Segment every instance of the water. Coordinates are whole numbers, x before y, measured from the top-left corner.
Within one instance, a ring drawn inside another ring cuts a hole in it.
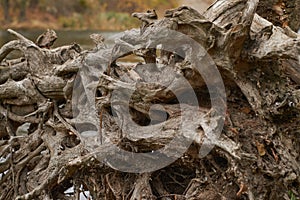
[[[70,30],[72,31],[56,31],[58,38],[54,44],[53,48],[65,45],[69,45],[73,43],[77,43],[78,44],[84,49],[90,49],[94,47],[95,46],[91,39],[89,37],[90,34],[95,33],[99,33],[103,35],[107,44],[113,44],[115,39],[120,33],[118,32],[108,32],[98,31],[88,30],[80,31],[76,31]],[[14,30],[16,31],[32,41],[35,41],[38,36],[44,32],[44,30]],[[0,30],[0,47],[1,47],[6,43],[10,41],[15,39],[14,37],[5,30]]]
[[[107,47],[114,45],[114,41],[118,38],[124,34],[121,32],[110,32],[89,30],[79,31],[69,30],[67,31],[56,31],[58,37],[54,44],[52,48],[59,47],[65,45],[69,45],[73,43],[79,44],[83,50],[93,49],[96,46],[90,38],[90,34],[97,33],[102,35],[105,39],[105,43]],[[38,36],[42,34],[46,30],[14,30],[16,31],[24,36],[29,39],[35,42]],[[0,30],[0,48],[6,43],[10,41],[17,39],[5,30]],[[120,59],[121,62],[134,63],[144,61],[140,58],[132,55],[124,58]],[[20,56],[19,51],[14,51],[13,53],[9,54],[7,58],[16,58]]]

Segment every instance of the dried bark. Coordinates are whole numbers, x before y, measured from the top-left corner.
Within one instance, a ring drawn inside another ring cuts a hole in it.
[[[82,51],[79,45],[74,44],[53,49],[43,48],[14,31],[7,30],[18,38],[0,47],[0,158],[1,188],[0,199],[76,199],[87,190],[94,199],[281,199],[300,198],[299,132],[300,98],[299,36],[293,32],[274,25],[256,13],[258,0],[218,0],[202,15],[192,8],[184,6],[166,11],[164,19],[157,20],[146,13],[134,13],[142,22],[141,30],[134,29],[126,32],[116,41],[113,47],[106,46],[101,35],[95,34],[91,36],[97,46],[92,50]],[[193,43],[183,43],[189,40],[176,40],[179,49],[172,51],[172,38],[166,38],[171,30],[181,33],[202,46],[195,55],[191,48],[197,49]],[[221,96],[222,86],[214,74],[207,74],[215,63],[222,76],[226,90],[226,96]],[[143,63],[125,64],[119,60],[129,55],[135,55],[143,58]],[[155,169],[163,157],[166,162],[176,161],[161,169]],[[12,60],[8,55],[15,50],[21,51],[22,57]],[[210,133],[222,129],[222,135],[216,139]],[[207,156],[201,158],[201,152],[214,147]],[[193,95],[189,94],[191,87],[199,102],[193,103]],[[29,126],[28,131],[20,131],[20,126]],[[118,154],[123,149],[132,154]],[[198,60],[204,73],[198,71]],[[150,152],[146,157],[136,153]],[[140,161],[137,166],[130,165],[136,160]],[[164,153],[156,153],[158,149],[165,149]],[[94,114],[87,107],[95,107]],[[153,162],[153,166],[148,165],[147,159]],[[181,142],[174,145],[173,138]],[[186,152],[185,145],[192,143]],[[157,48],[162,44],[163,48],[158,52]],[[208,91],[211,85],[215,92]],[[178,152],[184,153],[177,159]],[[71,186],[74,190],[66,193]]]

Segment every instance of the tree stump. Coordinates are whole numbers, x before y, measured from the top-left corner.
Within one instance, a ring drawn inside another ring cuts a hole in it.
[[[256,13],[262,9],[258,0],[218,0],[202,15],[192,8],[184,6],[166,11],[163,19],[153,19],[145,24],[148,13],[134,13],[142,22],[142,30],[134,29],[125,32],[117,39],[112,47],[106,46],[102,36],[96,35],[91,36],[97,46],[93,49],[83,51],[77,43],[53,49],[41,47],[13,30],[7,30],[17,38],[0,47],[0,199],[79,199],[84,197],[95,199],[212,199],[296,199],[300,197],[300,138],[300,69],[299,64],[300,40],[298,34],[292,31],[298,25],[296,20],[291,30],[288,24],[278,27]],[[136,56],[140,62],[127,64],[124,60],[128,56]],[[9,55],[15,49],[23,55],[16,59],[11,59]]]

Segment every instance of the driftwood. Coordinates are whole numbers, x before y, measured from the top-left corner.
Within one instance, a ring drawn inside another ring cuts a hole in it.
[[[0,199],[78,199],[83,195],[96,199],[251,199],[295,199],[300,197],[299,125],[300,107],[300,69],[299,64],[300,38],[295,32],[274,25],[256,13],[259,0],[219,0],[208,8],[204,14],[200,14],[194,9],[184,6],[166,11],[164,18],[158,21],[155,11],[132,14],[142,21],[141,29],[128,30],[116,40],[113,47],[107,47],[102,36],[97,34],[90,36],[96,44],[95,49],[83,51],[77,44],[51,49],[55,37],[43,45],[36,44],[12,30],[7,30],[17,38],[0,47],[0,184]],[[121,59],[129,55],[140,57],[141,63],[124,63]],[[15,50],[20,51],[22,55],[16,59],[10,58],[10,53]]]

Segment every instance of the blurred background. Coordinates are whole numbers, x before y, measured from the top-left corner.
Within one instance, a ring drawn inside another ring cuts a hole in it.
[[[45,0],[0,0],[0,47],[11,39],[5,29],[10,28],[16,30],[23,34],[34,41],[45,29],[50,28],[57,31],[58,39],[55,45],[59,46],[64,43],[68,43],[76,42],[86,47],[90,46],[89,34],[96,32],[101,32],[107,38],[118,32],[129,29],[139,27],[140,23],[137,19],[131,17],[131,13],[136,12],[143,12],[149,9],[155,9],[161,19],[166,9],[173,8],[182,5],[189,5],[202,12],[211,4],[213,0],[150,0],[146,1],[142,0],[56,0],[49,1]]]

